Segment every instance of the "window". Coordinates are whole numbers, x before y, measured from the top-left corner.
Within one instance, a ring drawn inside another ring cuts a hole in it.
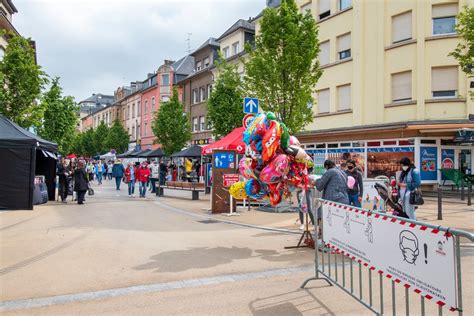
[[[404,13],[396,15],[397,16],[392,16],[392,43],[397,43],[403,41],[408,40],[412,38],[412,10]]]
[[[351,56],[351,33],[347,33],[349,34],[342,35],[338,37],[337,36],[338,52],[338,59],[341,60],[352,57]]]
[[[352,109],[351,108],[351,86],[352,85],[348,84],[346,85],[338,86],[337,89],[338,107],[338,111],[343,111]]]
[[[307,11],[311,12],[312,3],[310,2],[302,6],[301,7],[301,12],[302,14],[306,14]]]
[[[319,19],[323,19],[329,16],[330,16],[330,0],[320,0],[319,3]]]
[[[198,61],[196,64],[196,71],[200,71],[202,69],[202,65],[201,61]]]
[[[396,73],[391,75],[392,102],[408,101],[412,99],[412,71],[404,71],[406,72]]]
[[[152,97],[151,100],[151,111],[153,112],[155,109],[155,97]]]
[[[458,88],[458,66],[449,66],[447,67],[432,67],[432,73],[431,80],[432,94],[433,98],[449,98],[456,97],[456,92]]]
[[[344,10],[351,7],[352,5],[352,0],[339,0],[339,7],[340,11]]]
[[[198,89],[193,89],[193,104],[195,104],[199,103],[199,100]]]
[[[199,119],[200,130],[203,131],[205,130],[205,118],[204,116],[200,116]]]
[[[132,132],[131,137],[132,139],[135,138],[135,126],[132,126]]]
[[[135,118],[135,103],[133,103],[132,106],[132,118]]]
[[[240,51],[240,42],[236,42],[232,44],[232,54],[235,55],[239,53]]]
[[[141,101],[137,101],[137,115],[140,115],[141,107],[140,109],[141,105]]]
[[[147,136],[147,130],[148,124],[149,123],[145,122],[144,127],[144,136]]]
[[[225,47],[223,50],[223,54],[225,58],[228,58],[229,56],[229,47]]]
[[[330,63],[330,42],[328,41],[326,41],[320,44],[320,53],[319,57],[320,63],[321,65],[325,65]]]
[[[329,102],[329,89],[326,89],[318,91],[318,113],[329,113],[330,109]]]
[[[168,96],[161,96],[161,101],[164,102],[168,102],[170,99],[170,97]]]
[[[212,84],[208,84],[210,85],[207,85],[207,94],[208,98],[211,96],[212,92],[212,88],[213,88]]]
[[[210,63],[210,61],[209,57],[206,57],[204,60],[204,66],[205,68],[209,67]]]
[[[200,87],[199,89],[200,97],[200,101],[202,102],[206,100],[206,96],[205,89],[204,87]]]
[[[162,74],[162,80],[161,85],[166,86],[170,84],[169,79],[169,74]]]
[[[130,119],[130,104],[127,108],[127,119]]]
[[[147,114],[148,112],[148,100],[146,99],[144,103],[144,114]]]
[[[194,133],[196,131],[198,131],[198,126],[199,128],[198,123],[198,119],[199,118],[195,117],[193,119],[193,129]]]
[[[455,33],[456,16],[458,12],[458,3],[446,3],[448,4],[435,5],[432,7],[433,29],[433,35],[447,34],[451,34]]]

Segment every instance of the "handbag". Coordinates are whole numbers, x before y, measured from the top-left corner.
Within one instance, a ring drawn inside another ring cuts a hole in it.
[[[89,184],[88,191],[88,195],[90,196],[94,195],[94,191],[90,185]]]
[[[423,205],[424,203],[424,202],[421,191],[417,189],[414,190],[410,192],[409,203],[413,205]]]

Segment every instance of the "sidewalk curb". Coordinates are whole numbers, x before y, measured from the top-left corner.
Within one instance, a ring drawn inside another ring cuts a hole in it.
[[[276,228],[272,227],[255,225],[227,220],[211,216],[193,213],[194,212],[184,210],[159,201],[155,201],[154,203],[173,211],[184,214],[204,219],[211,219],[223,223],[227,224],[264,230],[269,231],[280,232],[290,234],[301,234],[301,231],[281,228]]]

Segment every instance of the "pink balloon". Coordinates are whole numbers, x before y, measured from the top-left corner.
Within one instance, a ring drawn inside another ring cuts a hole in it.
[[[249,179],[257,179],[257,178],[252,168],[252,160],[249,158],[245,158],[245,157],[241,159],[239,163],[239,169],[240,173],[244,178]]]
[[[282,178],[288,174],[289,170],[289,159],[287,155],[283,154],[279,154],[272,160],[268,164],[260,173],[260,180],[265,183],[274,183],[279,182]]]
[[[301,145],[298,139],[294,136],[290,136],[289,142],[291,146],[292,145],[301,146]]]

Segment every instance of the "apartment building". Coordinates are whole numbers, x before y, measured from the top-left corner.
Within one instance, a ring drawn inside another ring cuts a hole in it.
[[[459,129],[474,126],[467,118],[469,113],[474,113],[474,104],[468,95],[471,82],[458,66],[456,60],[448,55],[457,45],[459,38],[455,31],[456,16],[465,4],[473,5],[471,0],[448,1],[444,0],[368,1],[334,0],[298,0],[298,4],[302,12],[310,11],[319,26],[320,54],[319,59],[324,72],[315,88],[313,111],[315,120],[298,136],[319,167],[326,158],[334,159],[338,163],[349,157],[355,158],[369,179],[380,175],[391,176],[399,169],[398,160],[405,156],[411,158],[420,170],[423,184],[435,183],[441,179],[438,169],[452,167],[471,173],[474,162],[472,146],[455,143],[454,137]]]
[[[4,30],[12,32],[19,35],[18,31],[15,28],[12,23],[12,15],[18,12],[16,8],[11,0],[0,0],[0,30]],[[8,36],[2,36],[0,39],[0,60],[3,58],[6,47],[8,44]]]
[[[194,68],[192,73],[184,79],[178,82],[178,84],[182,90],[183,98],[182,98],[186,111],[189,115],[191,122],[191,128],[192,134],[191,143],[202,145],[212,142],[212,134],[207,119],[207,101],[212,89],[212,85],[214,81],[214,77],[212,67],[218,56],[219,44],[215,38],[209,38],[196,50],[191,55],[194,59]]]
[[[92,114],[103,109],[108,105],[112,104],[114,101],[114,95],[107,95],[99,93],[94,93],[90,97],[83,100],[78,103],[80,122],[79,120],[78,130],[81,132],[93,127],[93,118]]]
[[[140,139],[141,135],[140,131],[141,119],[141,100],[142,82],[138,81],[136,82],[131,82],[129,87],[125,91],[125,95],[121,102],[122,124],[127,131],[129,135],[129,150],[136,148],[139,143],[140,145]]]

